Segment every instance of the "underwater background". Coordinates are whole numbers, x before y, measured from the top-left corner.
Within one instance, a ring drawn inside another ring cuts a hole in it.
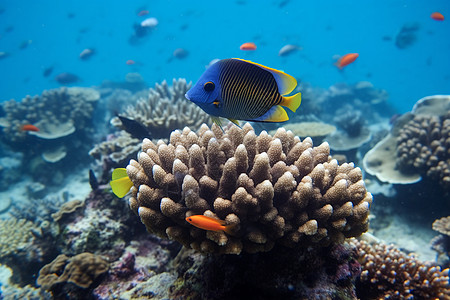
[[[0,10],[0,299],[341,299],[449,299],[450,236],[450,3],[446,1],[246,1],[18,1],[2,0]],[[223,123],[223,131],[197,106],[184,97],[213,61],[227,58],[241,58],[288,73],[299,82],[294,92],[302,92],[302,103],[287,123],[240,123],[241,127]],[[184,221],[190,215],[203,215],[224,221],[232,230],[206,231]],[[110,180],[128,181],[132,191],[122,198],[111,191]],[[346,54],[356,54],[354,61],[343,63]],[[249,50],[242,50],[243,43],[254,43]],[[112,170],[127,168],[119,177]]]

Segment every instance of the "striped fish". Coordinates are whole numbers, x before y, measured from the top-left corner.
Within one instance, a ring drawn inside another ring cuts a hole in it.
[[[236,58],[220,60],[208,68],[193,87],[185,94],[186,98],[195,103],[213,118],[214,122],[220,124],[219,117],[226,118],[239,126],[238,120],[244,120],[256,122],[284,122],[290,119],[283,107],[287,107],[294,113],[301,103],[301,92],[290,96],[282,96],[292,92],[297,84],[295,78],[281,71],[274,69],[249,61]]]

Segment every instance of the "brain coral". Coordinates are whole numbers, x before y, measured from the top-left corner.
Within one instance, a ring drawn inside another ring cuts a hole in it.
[[[107,272],[109,268],[109,263],[99,256],[86,252],[70,258],[63,254],[59,255],[55,260],[45,266],[40,270],[38,279],[37,280],[37,284],[41,286],[45,289],[54,292],[59,291],[62,286],[68,283],[72,283],[81,288],[86,289],[92,286],[95,281],[103,274]]]
[[[371,245],[364,241],[357,241],[355,240],[351,242],[356,246],[360,263],[362,267],[362,272],[360,278],[360,285],[361,299],[450,299],[449,269],[441,270],[440,266],[436,266],[426,263],[422,263],[413,256],[409,256],[397,249],[392,245],[379,244]]]
[[[202,252],[231,253],[268,251],[277,243],[292,246],[328,245],[332,242],[340,242],[346,237],[358,236],[368,229],[369,205],[372,201],[372,197],[365,187],[360,169],[346,163],[341,165],[329,156],[329,147],[326,142],[314,148],[310,137],[302,141],[281,127],[273,137],[263,131],[258,137],[248,122],[240,129],[235,125],[223,132],[215,124],[211,129],[204,123],[197,133],[186,127],[172,132],[169,145],[161,141],[156,144],[145,138],[137,161],[131,160],[127,168],[127,172],[134,185],[131,189],[130,207],[141,219],[148,231],[178,241],[184,245]],[[200,214],[222,219],[236,227],[232,234],[203,230],[186,223],[185,217]]]
[[[446,189],[450,189],[450,112],[442,116],[422,115],[417,115],[400,129],[397,139],[397,168],[406,173],[418,173],[423,174],[430,178],[438,181]]]

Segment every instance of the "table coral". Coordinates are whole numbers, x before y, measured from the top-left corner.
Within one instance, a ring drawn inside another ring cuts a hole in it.
[[[109,268],[109,263],[99,256],[86,252],[70,258],[63,254],[59,255],[55,260],[45,266],[40,270],[37,284],[46,290],[51,291],[56,300],[63,295],[67,293],[71,297],[63,299],[83,299],[81,298],[77,298],[73,295],[81,296],[82,297],[88,295],[89,288],[93,288],[101,276],[107,272]]]
[[[156,144],[145,138],[137,161],[132,159],[127,167],[127,172],[134,185],[131,189],[130,207],[139,216],[149,232],[178,241],[184,245],[202,252],[231,253],[268,251],[277,243],[292,246],[328,245],[333,242],[341,242],[347,237],[358,236],[367,230],[369,209],[373,197],[367,191],[363,182],[361,170],[350,163],[339,164],[329,156],[329,147],[326,142],[314,148],[310,137],[302,141],[281,127],[273,137],[263,131],[258,137],[249,123],[242,127],[232,126],[224,132],[215,125],[211,128],[204,124],[197,133],[186,127],[172,132],[169,145],[161,141]],[[187,223],[184,217],[199,214],[222,219],[236,228],[233,234],[201,230]]]
[[[359,241],[353,240],[352,243],[356,246],[359,259],[362,269],[359,286],[357,286],[358,295],[363,299],[450,299],[449,269],[441,270],[441,268],[432,264],[420,261],[411,255],[407,255],[396,248],[392,245],[380,244],[371,245],[364,241]]]

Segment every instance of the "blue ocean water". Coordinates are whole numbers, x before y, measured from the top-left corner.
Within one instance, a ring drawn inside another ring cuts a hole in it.
[[[61,86],[53,78],[64,71],[75,74],[82,79],[76,85],[87,86],[100,85],[104,80],[123,81],[128,72],[139,72],[149,86],[162,80],[183,77],[194,82],[200,76],[209,62],[216,58],[239,57],[280,69],[313,86],[325,88],[338,82],[354,83],[360,81],[370,81],[378,88],[388,90],[391,104],[400,112],[408,112],[417,100],[430,94],[450,94],[450,25],[448,20],[440,22],[430,18],[431,12],[438,11],[450,17],[450,4],[447,0],[433,1],[249,1],[125,1],[21,1],[3,0],[0,4],[0,52],[9,53],[0,59],[0,102],[14,98],[18,100],[27,95],[40,94],[43,90]],[[138,39],[138,43],[130,43],[130,38],[134,33],[133,25],[149,17],[156,17],[159,23],[147,36]],[[404,49],[396,47],[395,38],[405,24],[417,23],[416,41]],[[359,53],[358,60],[340,72],[334,65],[334,56],[354,52]],[[285,44],[296,44],[304,49],[286,57],[279,57],[278,52]],[[238,48],[243,42],[255,42],[257,51],[243,52]],[[95,54],[88,60],[80,60],[79,55],[86,48],[95,49]],[[173,51],[179,47],[189,52],[185,59],[173,58]],[[138,11],[148,10],[148,15],[138,17]],[[51,68],[52,72],[47,78],[42,75]],[[135,65],[126,65],[127,60],[135,61]]]

